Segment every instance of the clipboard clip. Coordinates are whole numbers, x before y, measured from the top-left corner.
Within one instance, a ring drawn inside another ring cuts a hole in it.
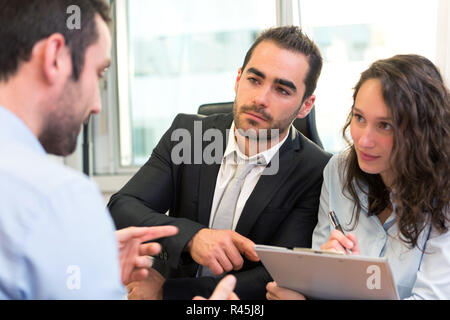
[[[320,250],[318,249],[306,248],[295,247],[291,250],[295,251],[308,252],[316,254],[329,254],[340,255],[344,255],[345,257],[345,253],[337,251],[327,250]]]

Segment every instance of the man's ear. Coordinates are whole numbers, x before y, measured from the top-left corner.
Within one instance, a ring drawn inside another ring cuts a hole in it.
[[[305,118],[313,108],[316,97],[313,95],[311,95],[304,101],[297,116],[297,118]]]
[[[55,33],[50,36],[44,40],[43,47],[43,73],[44,77],[48,84],[52,85],[63,79],[67,78],[67,76],[71,74],[72,66],[71,57],[69,49],[65,46],[65,40],[63,35],[59,33]]]
[[[242,75],[242,68],[239,68],[238,71],[238,73],[235,84],[235,92],[237,95],[237,91],[239,84],[240,79]]]

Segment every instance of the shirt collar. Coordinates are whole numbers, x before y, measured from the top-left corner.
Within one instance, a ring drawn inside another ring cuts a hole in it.
[[[4,107],[0,105],[0,141],[3,140],[7,142],[13,141],[21,144],[33,149],[37,153],[47,154],[37,138],[21,119],[12,112]]]
[[[397,206],[395,202],[393,200],[393,196],[391,191],[389,194],[390,201],[393,209],[390,216],[387,218],[384,224],[384,226],[386,229],[386,230],[390,228],[396,221],[397,210]]]
[[[252,156],[248,157],[240,150],[235,137],[235,125],[233,120],[228,135],[228,141],[227,146],[224,153],[223,160],[227,159],[232,160],[235,155],[242,160],[251,161],[257,161],[258,164],[265,165],[269,164],[273,157],[275,155],[286,140],[289,134],[286,135],[283,140],[274,146],[269,149]]]

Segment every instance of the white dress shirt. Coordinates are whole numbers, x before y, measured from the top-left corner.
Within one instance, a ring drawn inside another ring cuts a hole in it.
[[[237,224],[245,204],[257,183],[267,164],[269,164],[273,157],[290,134],[287,134],[282,141],[269,149],[249,157],[242,153],[236,141],[235,128],[235,124],[233,122],[229,131],[228,143],[224,153],[221,166],[217,177],[216,184],[210,217],[209,227],[211,227],[220,200],[225,190],[227,185],[233,177],[237,167],[235,156],[244,161],[257,161],[256,159],[263,160],[266,165],[258,165],[250,171],[244,180],[240,194],[237,203],[233,221],[232,230],[235,230]]]

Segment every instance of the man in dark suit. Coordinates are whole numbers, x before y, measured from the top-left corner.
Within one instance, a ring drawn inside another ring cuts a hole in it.
[[[108,205],[117,227],[167,225],[176,225],[179,229],[179,235],[161,240],[163,251],[155,262],[155,272],[146,280],[129,285],[129,298],[146,299],[190,299],[196,295],[209,296],[220,279],[229,271],[238,278],[235,291],[241,299],[265,299],[265,285],[272,279],[258,259],[253,247],[255,243],[288,247],[311,247],[312,232],[316,224],[323,169],[331,156],[306,138],[292,126],[293,119],[306,117],[314,104],[315,98],[313,94],[322,66],[322,59],[317,46],[296,27],[280,27],[267,30],[261,34],[247,53],[243,66],[239,69],[235,87],[236,97],[232,114],[204,116],[180,114],[155,148],[149,160],[123,188],[112,197]],[[250,166],[238,184],[235,180],[240,163],[252,160],[260,165]],[[220,221],[227,221],[229,227],[222,228]],[[239,185],[237,193],[230,186]],[[232,204],[231,217],[226,217]]]

